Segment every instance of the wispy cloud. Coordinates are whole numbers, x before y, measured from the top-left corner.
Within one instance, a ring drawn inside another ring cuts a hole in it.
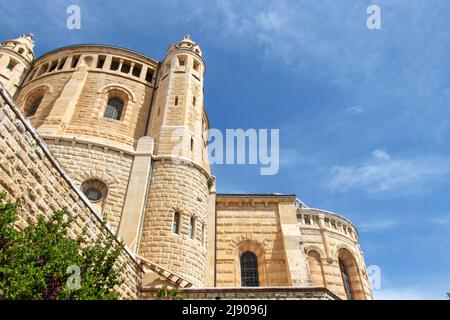
[[[336,166],[332,168],[332,176],[327,186],[332,190],[338,192],[344,192],[353,189],[361,189],[372,193],[379,192],[387,192],[395,190],[404,193],[413,193],[421,190],[425,185],[429,185],[440,181],[446,177],[450,172],[450,162],[448,159],[439,157],[422,157],[398,159],[392,158],[385,150],[376,150],[372,152],[372,159],[359,165],[349,166]]]
[[[347,109],[348,113],[349,112],[358,114],[363,112],[363,108],[360,106],[352,106],[348,108]]]
[[[391,228],[395,226],[399,223],[397,220],[382,218],[378,218],[380,219],[374,219],[363,222],[357,223],[358,229],[358,230],[366,232],[383,231],[384,231]]]
[[[449,215],[445,215],[432,219],[432,221],[434,224],[441,225],[450,225],[450,213]]]

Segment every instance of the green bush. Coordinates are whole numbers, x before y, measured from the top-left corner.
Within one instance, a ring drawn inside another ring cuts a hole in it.
[[[38,216],[36,224],[27,226],[23,231],[14,227],[18,217],[19,204],[6,201],[4,193],[0,193],[0,300],[23,300],[110,299],[117,299],[119,295],[113,288],[122,283],[121,274],[123,266],[116,263],[118,257],[123,247],[112,235],[99,235],[98,239],[93,243],[88,240],[85,228],[82,234],[75,238],[68,237],[69,226],[73,223],[73,218],[69,217],[64,209],[53,213],[51,217],[47,218],[42,215]]]

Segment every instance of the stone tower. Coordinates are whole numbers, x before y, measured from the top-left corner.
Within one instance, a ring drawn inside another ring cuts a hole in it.
[[[152,178],[140,245],[140,255],[167,269],[179,274],[195,285],[204,286],[207,278],[207,214],[210,180],[210,169],[206,149],[206,138],[204,134],[209,127],[203,103],[203,79],[205,66],[199,46],[186,35],[182,41],[170,47],[161,65],[158,77],[158,89],[155,96],[149,130],[151,135],[155,140],[155,154],[153,165]]]
[[[17,39],[4,41],[0,46],[0,81],[12,96],[15,95],[25,77],[30,69],[31,65],[35,58],[33,50],[35,43],[33,40],[33,34],[26,35],[28,36],[22,35]]]

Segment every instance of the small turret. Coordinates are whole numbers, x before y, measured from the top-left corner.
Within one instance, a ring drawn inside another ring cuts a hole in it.
[[[28,35],[21,35],[19,38],[5,41],[0,44],[0,80],[12,96],[14,96],[30,68],[35,58],[34,52],[33,50],[35,43],[33,39],[33,33]]]
[[[199,46],[186,35],[183,40],[170,46],[158,72],[157,87],[150,126],[150,132],[156,143],[154,158],[152,165],[152,181],[149,191],[147,207],[144,219],[139,254],[165,269],[180,275],[184,279],[199,287],[205,286],[209,283],[207,238],[208,232],[208,215],[210,168],[207,156],[205,134],[208,124],[203,102],[203,84],[205,66]],[[165,248],[164,255],[154,248]]]
[[[189,35],[185,35],[182,40],[170,46],[166,56],[162,63],[158,81],[158,91],[151,126],[152,136],[156,138],[157,148],[157,154],[161,156],[173,156],[187,159],[203,167],[209,172],[209,166],[206,148],[205,133],[208,128],[208,123],[204,107],[204,96],[203,92],[205,65],[199,45],[191,39]]]

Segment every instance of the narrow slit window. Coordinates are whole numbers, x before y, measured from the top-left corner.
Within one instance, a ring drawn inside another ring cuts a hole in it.
[[[205,238],[206,231],[205,224],[202,224],[202,245],[205,246],[206,244],[206,236]]]
[[[180,228],[180,214],[179,212],[175,212],[173,217],[172,232],[175,234],[179,234]]]
[[[191,239],[194,239],[195,237],[195,233],[196,221],[194,217],[191,217],[190,220],[190,224],[189,235]]]
[[[174,105],[177,106],[178,104],[178,96],[175,96],[175,100]]]
[[[192,102],[194,107],[196,104],[196,97],[194,96]]]

